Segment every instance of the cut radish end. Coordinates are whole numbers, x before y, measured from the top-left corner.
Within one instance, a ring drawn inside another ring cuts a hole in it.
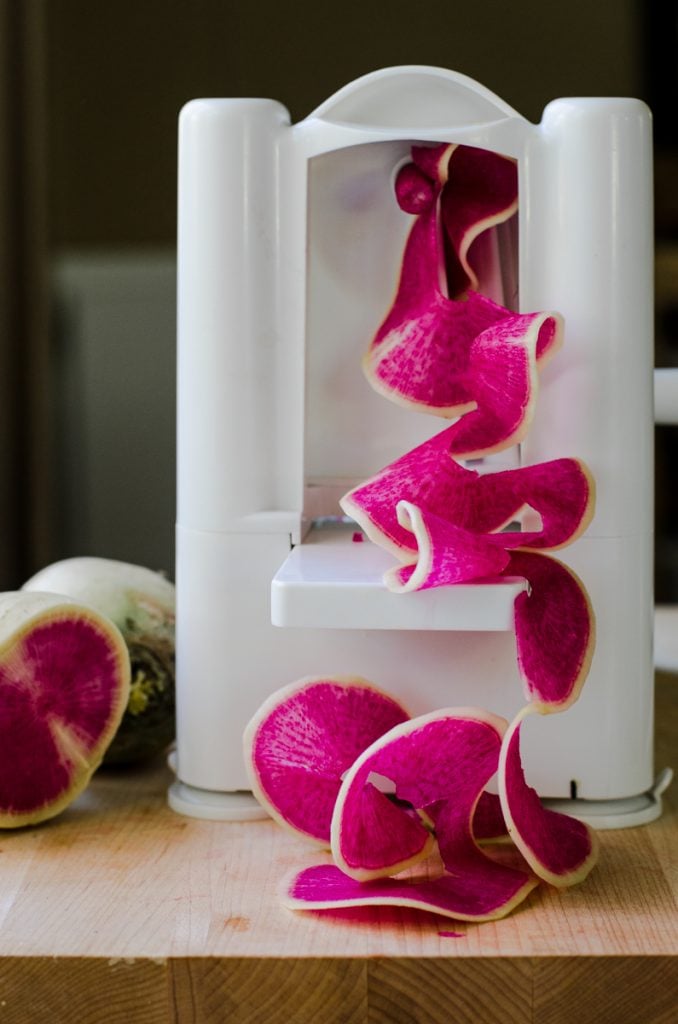
[[[130,662],[122,635],[110,620],[88,608],[57,594],[19,592],[0,594],[0,749],[5,760],[0,776],[0,827],[8,828],[34,824],[57,815],[84,789],[101,760],[120,722],[128,700],[130,679]]]
[[[496,770],[505,721],[482,709],[460,708],[439,711],[413,719],[395,727],[361,754],[346,774],[337,798],[331,825],[331,846],[335,862],[342,871],[360,881],[396,874],[427,856],[432,847],[432,838],[426,827],[389,800],[371,781],[374,773],[392,780],[396,797],[420,811],[454,795],[455,806],[470,830],[470,822],[477,799]]]
[[[437,191],[433,183],[428,176],[411,162],[402,167],[397,175],[395,185],[396,198],[400,207],[406,212],[414,214],[419,214],[429,209],[437,199]]]
[[[528,698],[542,713],[561,711],[576,701],[589,671],[595,644],[595,618],[585,587],[573,571],[552,557],[531,552],[512,552],[506,572],[506,576],[522,576],[529,582],[530,591],[519,594],[515,599],[514,608],[518,663]]]
[[[366,681],[356,677],[315,677],[298,681],[277,691],[259,709],[247,726],[244,736],[245,762],[254,795],[275,820],[281,824],[325,846],[329,845],[332,814],[343,776],[359,755],[379,737],[410,716],[399,703]]]
[[[478,408],[460,418],[450,436],[450,450],[453,455],[467,458],[490,454],[522,441],[533,418],[538,384],[536,352],[539,335],[544,325],[558,323],[556,316],[544,314],[530,314],[508,317],[477,335],[470,349],[468,367],[468,389]],[[560,339],[560,331],[554,325],[552,333]]]
[[[349,877],[334,865],[318,865],[300,872],[286,885],[283,900],[291,909],[320,910],[367,906],[396,906],[420,909],[460,920],[477,921],[495,920],[504,917],[523,901],[538,883],[538,879],[517,872],[514,881],[515,888],[510,895],[501,874],[489,875],[481,887],[470,885],[467,879],[447,874],[431,880],[416,882],[387,879],[359,882]]]
[[[510,836],[536,874],[554,886],[564,887],[576,884],[585,878],[597,861],[598,843],[595,834],[587,825],[569,816],[544,808],[535,790],[527,785],[520,756],[520,728],[525,716],[537,710],[534,705],[529,705],[517,715],[505,734],[500,757],[499,778],[499,791],[502,808]]]
[[[418,557],[415,563],[397,567],[384,573],[384,582],[392,592],[401,593],[500,575],[510,560],[507,553],[481,536],[462,529],[431,513],[425,512],[409,502],[400,501],[396,508],[399,524],[414,534],[418,550]]]

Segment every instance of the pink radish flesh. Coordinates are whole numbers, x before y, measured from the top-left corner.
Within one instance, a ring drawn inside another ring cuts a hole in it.
[[[394,305],[376,334],[363,364],[368,379],[376,390],[401,404],[447,417],[459,415],[475,402],[467,381],[470,349],[474,339],[488,327],[510,315],[503,307],[476,293],[471,293],[466,301],[452,301],[444,295],[443,265],[439,257],[441,241],[437,206],[433,207],[416,218],[406,244],[399,286]]]
[[[125,646],[118,632],[104,620],[75,605],[46,610],[5,645],[0,661],[0,744],[6,765],[0,775],[0,826],[11,827],[39,822],[59,812],[82,790],[97,767],[122,717],[129,690],[129,663]]]
[[[343,775],[355,760],[373,741],[399,723],[407,720],[408,714],[398,702],[362,679],[326,677],[300,681],[275,693],[259,710],[247,727],[245,734],[245,760],[255,794],[276,820],[296,831],[329,846],[331,817]]]
[[[520,730],[523,719],[533,709],[529,707],[519,714],[506,732],[501,754],[499,776],[499,790],[503,812],[512,839],[536,874],[554,886],[563,887],[575,884],[583,880],[596,862],[598,847],[595,835],[587,825],[567,815],[544,808],[536,791],[527,785],[520,756]]]
[[[589,670],[595,642],[595,622],[592,608],[582,583],[571,570],[550,556],[525,551],[512,553],[505,575],[525,577],[531,591],[519,594],[515,601],[514,608],[518,663],[528,698],[543,711],[560,711],[572,704],[578,697]]]

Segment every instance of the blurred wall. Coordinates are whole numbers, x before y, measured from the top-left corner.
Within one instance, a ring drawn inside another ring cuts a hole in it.
[[[334,5],[311,0],[264,5],[222,0],[116,0],[111,4],[86,0],[51,0],[46,6],[48,45],[51,238],[56,246],[129,246],[173,243],[175,234],[176,126],[178,111],[187,100],[200,96],[264,96],[281,100],[299,120],[339,87],[363,74],[385,66],[418,63],[447,67],[478,79],[529,118],[537,121],[546,102],[562,95],[638,95],[641,88],[640,4],[632,0],[571,0],[559,5],[536,0],[463,4],[449,0],[348,0]]]

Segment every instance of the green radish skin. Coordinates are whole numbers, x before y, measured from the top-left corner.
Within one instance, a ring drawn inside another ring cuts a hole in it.
[[[127,647],[119,629],[106,617],[60,594],[33,592],[0,593],[0,828],[13,828],[36,824],[58,815],[84,790],[100,763],[121,722],[129,698],[130,665]]]
[[[146,759],[166,749],[175,736],[175,589],[173,584],[161,574],[144,567],[114,560],[91,557],[78,557],[57,562],[43,569],[24,584],[24,591],[52,591],[67,594],[73,599],[88,605],[112,620],[121,632],[127,645],[131,662],[131,685],[128,705],[121,724],[106,753],[104,764],[128,764]]]

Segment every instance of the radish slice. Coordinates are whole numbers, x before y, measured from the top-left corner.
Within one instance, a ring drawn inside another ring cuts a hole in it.
[[[495,501],[506,503],[508,493],[514,496],[515,515],[522,508],[529,506],[540,515],[542,526],[540,530],[495,534],[489,539],[505,548],[556,549],[571,543],[579,537],[588,526],[593,516],[595,504],[595,484],[589,470],[581,460],[570,458],[562,459],[481,476],[477,483],[478,504],[492,506]]]
[[[510,560],[507,553],[484,537],[459,528],[434,514],[425,512],[408,502],[400,501],[397,506],[398,523],[415,534],[418,551],[416,562],[391,569],[384,574],[384,581],[388,589],[400,593],[457,583],[501,574]]]
[[[499,751],[506,721],[476,707],[440,710],[397,725],[361,754],[346,774],[337,798],[331,825],[331,846],[335,863],[343,872],[360,881],[396,874],[427,856],[431,850],[432,838],[427,829],[389,799],[374,783],[375,778],[390,780],[397,798],[422,811],[454,795],[454,803],[470,837],[470,823],[478,797],[497,768]]]
[[[58,814],[84,789],[100,762],[122,718],[129,694],[130,666],[126,645],[119,630],[109,619],[86,607],[57,594],[19,592],[0,594],[0,749],[4,758],[0,779],[0,827],[10,828],[39,823]]]
[[[506,318],[478,335],[471,346],[468,363],[469,391],[478,407],[459,419],[450,435],[450,451],[455,456],[468,458],[491,454],[523,440],[533,417],[536,403],[538,379],[536,354],[540,336],[544,334],[549,338],[552,350],[560,346],[562,333],[560,317],[546,314],[529,314]]]
[[[499,769],[499,796],[510,836],[536,874],[554,886],[563,887],[575,885],[586,877],[596,862],[598,853],[598,842],[594,832],[587,825],[567,815],[544,808],[535,790],[527,785],[520,756],[520,728],[525,716],[539,709],[533,703],[522,709],[506,731],[501,750]]]
[[[283,900],[292,909],[319,910],[366,906],[396,906],[420,909],[460,920],[477,921],[495,920],[504,917],[523,901],[539,882],[535,877],[517,871],[511,880],[513,891],[506,885],[506,876],[501,872],[488,871],[481,884],[471,884],[469,879],[446,874],[435,879],[417,882],[410,882],[386,878],[364,882],[359,882],[349,877],[334,865],[318,865],[300,872],[286,885]]]
[[[410,717],[398,702],[360,677],[307,677],[279,690],[262,705],[247,726],[244,735],[245,762],[254,795],[275,820],[286,827],[325,846],[329,846],[332,813],[343,775],[360,754],[381,735]]]
[[[402,500],[417,506],[422,512],[436,515],[458,528],[485,535],[489,542],[505,548],[523,547],[553,549],[572,542],[587,528],[594,513],[595,487],[589,471],[580,460],[564,458],[532,466],[481,475],[460,465],[449,454],[449,442],[455,425],[441,432],[347,493],[340,502],[343,511],[358,522],[369,538],[404,562],[412,562],[418,544],[415,534],[398,520],[397,503]],[[525,532],[497,532],[528,506],[539,513],[543,524],[540,530]]]
[[[364,372],[375,390],[402,405],[448,418],[459,415],[473,407],[475,401],[468,387],[467,376],[470,349],[474,339],[485,329],[509,315],[504,308],[477,293],[470,293],[466,301],[452,301],[445,294],[444,265],[440,255],[442,245],[438,206],[434,205],[415,220],[406,244],[399,286],[394,305],[379,329],[363,361]]]
[[[589,671],[595,644],[595,623],[594,614],[584,586],[573,571],[554,558],[532,552],[513,552],[504,575],[525,577],[531,589],[517,596],[514,603],[518,664],[529,700],[543,713],[562,711],[576,701]]]

